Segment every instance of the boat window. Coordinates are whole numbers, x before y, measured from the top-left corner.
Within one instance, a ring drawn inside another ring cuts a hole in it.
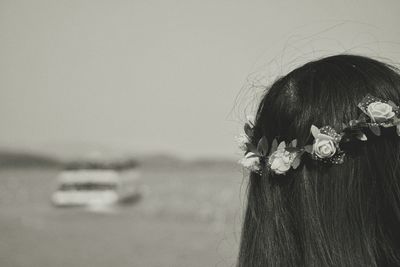
[[[115,185],[117,184],[110,184],[90,183],[71,183],[69,184],[62,184],[59,186],[59,190],[61,191],[80,190],[86,190],[84,191],[92,190],[96,191],[107,190],[115,190],[117,186]]]

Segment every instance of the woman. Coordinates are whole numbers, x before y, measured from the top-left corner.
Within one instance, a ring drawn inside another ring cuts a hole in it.
[[[308,63],[294,70],[272,84],[261,101],[254,122],[247,123],[245,127],[246,136],[245,153],[242,164],[250,170],[246,211],[243,225],[238,263],[239,267],[277,266],[400,266],[400,116],[398,106],[400,102],[400,75],[394,67],[366,57],[351,55],[336,55]]]

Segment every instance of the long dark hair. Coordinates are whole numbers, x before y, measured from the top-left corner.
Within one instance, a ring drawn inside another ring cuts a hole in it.
[[[380,137],[367,133],[368,141],[349,144],[346,148],[346,156],[344,164],[330,165],[305,158],[296,170],[291,169],[286,175],[275,175],[270,172],[250,173],[247,195],[247,204],[242,231],[238,263],[239,267],[277,266],[400,266],[400,139],[394,128],[386,128]],[[307,63],[274,82],[266,91],[257,111],[252,141],[255,145],[263,135],[270,141],[277,136],[287,142],[297,138],[299,147],[310,143],[310,128],[312,124],[320,127],[328,125],[341,130],[342,124],[357,118],[361,111],[356,106],[367,93],[400,104],[400,76],[395,67],[370,58],[354,55],[336,55]]]

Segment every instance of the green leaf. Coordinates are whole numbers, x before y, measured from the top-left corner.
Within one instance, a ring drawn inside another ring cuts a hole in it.
[[[313,150],[313,145],[306,145],[304,148],[306,152],[310,153],[311,154]]]
[[[278,143],[276,138],[274,138],[271,146],[270,154],[275,151],[277,150]]]
[[[253,135],[253,130],[251,126],[247,123],[246,122],[244,126],[244,130],[245,134],[249,137],[252,137]]]
[[[252,153],[258,154],[258,152],[255,146],[251,143],[246,143],[247,151],[254,152]]]
[[[292,148],[293,147],[296,147],[297,145],[297,139],[293,139],[291,143]]]
[[[367,139],[366,135],[364,133],[360,132],[358,134],[357,132],[356,138],[362,141],[366,141]]]
[[[269,146],[268,143],[268,141],[266,137],[264,135],[259,141],[257,146],[257,150],[260,154],[264,156],[267,155]]]
[[[361,113],[358,118],[357,120],[360,122],[366,122],[366,114],[365,113]]]
[[[375,135],[380,136],[381,134],[381,133],[380,129],[378,125],[369,125],[369,128]]]
[[[248,153],[244,156],[247,158],[259,157],[260,156],[254,153],[249,152],[250,153]]]
[[[299,148],[293,147],[286,147],[285,150],[291,153],[294,152],[295,152],[299,151]]]
[[[300,164],[300,162],[301,154],[299,154],[293,161],[291,165],[293,169],[296,169]]]
[[[314,137],[315,138],[320,132],[320,130],[314,125],[312,125],[311,128],[311,132]]]

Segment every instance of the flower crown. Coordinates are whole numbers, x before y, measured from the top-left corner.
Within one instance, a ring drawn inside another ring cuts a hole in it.
[[[277,138],[273,139],[270,149],[268,139],[264,136],[260,138],[256,146],[252,144],[254,123],[249,117],[244,126],[244,133],[237,138],[241,149],[245,151],[244,157],[238,162],[244,167],[252,171],[260,173],[263,166],[277,174],[285,174],[291,168],[295,169],[300,165],[302,154],[309,153],[312,159],[327,163],[340,164],[344,162],[345,152],[340,148],[340,143],[351,141],[355,139],[363,141],[368,140],[363,129],[369,129],[374,135],[381,136],[381,131],[380,127],[396,127],[396,133],[400,136],[400,118],[399,106],[395,105],[391,100],[386,101],[368,94],[357,105],[362,111],[358,119],[350,120],[348,124],[343,123],[343,129],[339,132],[330,126],[324,126],[319,128],[312,124],[310,131],[314,138],[313,143],[302,147],[297,147],[297,138],[288,143],[282,141],[278,144]]]

